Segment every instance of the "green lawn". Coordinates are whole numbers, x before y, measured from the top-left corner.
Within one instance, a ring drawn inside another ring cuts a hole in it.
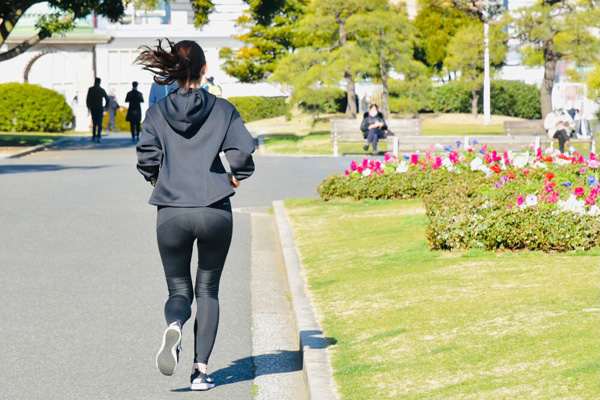
[[[21,146],[28,147],[50,142],[68,136],[76,135],[79,134],[74,132],[56,133],[30,132],[8,133],[0,132],[0,147],[6,146],[17,147]]]
[[[333,155],[333,144],[331,140],[329,132],[315,132],[303,137],[290,134],[275,134],[264,138],[265,147],[268,154],[276,154],[317,155]],[[353,143],[343,142],[339,143],[339,150],[340,154],[372,154],[372,148],[368,152],[364,151],[363,147],[366,141]],[[387,151],[387,141],[380,141],[378,145],[378,151],[383,152]]]
[[[591,399],[600,397],[600,379],[599,252],[552,254],[533,252],[431,252],[425,240],[427,220],[420,200],[401,201],[325,202],[308,199],[286,201],[311,293],[316,305],[318,317],[329,340],[334,374],[343,399]]]

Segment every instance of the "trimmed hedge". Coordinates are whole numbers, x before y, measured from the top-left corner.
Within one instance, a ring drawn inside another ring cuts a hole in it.
[[[130,131],[130,125],[128,121],[126,121],[126,116],[128,108],[124,107],[123,110],[117,109],[116,118],[116,126],[119,131],[123,131],[125,132]],[[106,129],[109,119],[109,115],[107,111],[103,117],[103,129]]]
[[[256,120],[276,117],[284,115],[288,116],[289,112],[285,97],[271,97],[250,96],[246,97],[231,97],[226,99],[234,105],[242,117],[243,121],[247,123]]]
[[[305,111],[317,114],[334,113],[342,113],[346,111],[347,105],[347,95],[345,91],[337,87],[325,87],[317,89],[309,89],[304,92],[305,94],[302,100],[299,104],[300,108]]]
[[[74,118],[71,107],[67,104],[64,97],[57,92],[37,85],[16,83],[0,84],[0,131],[33,132],[60,132],[66,130]]]
[[[537,119],[541,118],[540,93],[539,89],[534,85],[529,85],[519,81],[504,81],[500,80],[491,82],[490,92],[491,108],[491,114],[517,117],[528,119]],[[431,91],[430,107],[429,111],[443,113],[471,113],[471,91],[466,85],[458,81],[453,81],[440,86],[436,87]],[[478,112],[483,113],[483,94],[480,89],[479,94]]]

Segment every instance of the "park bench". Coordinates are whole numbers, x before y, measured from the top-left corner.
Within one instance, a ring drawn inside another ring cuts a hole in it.
[[[546,136],[519,136],[497,135],[447,136],[424,136],[398,136],[388,137],[388,152],[397,156],[401,153],[423,152],[427,151],[433,146],[434,151],[439,152],[443,152],[445,147],[452,146],[452,150],[465,150],[465,143],[472,145],[478,142],[478,148],[484,144],[497,151],[520,150],[524,147],[530,145],[543,147],[547,144],[548,140]]]
[[[547,137],[546,131],[544,128],[542,120],[532,120],[528,121],[504,121],[504,134],[512,136],[543,136]],[[590,123],[592,134],[590,138],[571,138],[571,143],[590,143],[591,152],[596,153],[595,144],[595,134],[599,129],[600,127],[597,120],[592,120]]]
[[[339,156],[338,147],[338,142],[364,142],[363,134],[360,128],[362,120],[356,119],[331,119],[331,140],[333,143],[333,156]],[[386,121],[390,135],[396,136],[415,135],[413,136],[421,135],[422,131],[421,123],[421,119],[391,119]],[[384,138],[379,138],[380,141],[387,140]]]

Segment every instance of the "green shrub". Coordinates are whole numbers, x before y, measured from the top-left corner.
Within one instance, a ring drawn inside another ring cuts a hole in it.
[[[288,116],[289,112],[285,97],[271,97],[249,96],[247,97],[231,97],[227,99],[229,101],[235,106],[242,117],[243,121],[247,123],[256,120],[276,117],[284,115]]]
[[[541,119],[540,90],[534,85],[529,85],[519,81],[499,81],[491,81],[490,92],[490,100],[491,114],[517,117],[528,119]],[[460,81],[452,81],[441,86],[435,87],[431,92],[429,103],[431,111],[442,113],[470,113],[472,96],[470,89]],[[483,91],[479,89],[478,112],[483,113]],[[421,111],[427,107],[421,107]]]
[[[471,90],[464,84],[458,81],[453,81],[434,88],[431,93],[431,98],[430,102],[432,111],[440,113],[470,113],[472,99]]]
[[[430,79],[426,76],[422,76],[412,81],[404,81],[392,79],[389,81],[390,109],[391,113],[399,113],[404,114],[422,112],[431,112],[431,101],[433,88]]]
[[[347,95],[345,91],[337,87],[325,87],[317,89],[310,89],[303,91],[304,95],[299,104],[302,110],[316,114],[334,113],[345,112],[347,105]]]
[[[58,132],[66,130],[74,118],[73,112],[63,96],[55,91],[37,85],[16,83],[0,84],[0,131],[34,132]]]
[[[490,98],[491,114],[498,115],[510,116],[528,119],[541,119],[540,91],[535,85],[531,85],[518,81],[492,81],[490,89]],[[483,113],[483,94],[480,93],[478,109]]]
[[[128,109],[124,107],[123,110],[117,109],[116,118],[116,124],[117,130],[122,131],[130,131],[130,125],[128,121],[126,121],[126,116]],[[103,127],[106,128],[108,124],[109,118],[108,112],[106,112],[103,117]]]

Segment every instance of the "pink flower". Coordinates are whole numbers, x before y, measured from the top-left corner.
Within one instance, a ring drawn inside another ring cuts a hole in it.
[[[387,162],[389,161],[390,157],[389,153],[385,153],[384,157],[384,161]]]
[[[412,165],[416,165],[418,164],[418,160],[419,156],[417,154],[413,154],[412,156],[411,154],[411,160],[410,164]]]
[[[345,175],[349,175],[349,171],[347,170],[345,170]]]
[[[351,163],[350,168],[353,172],[354,171],[357,169],[357,165],[356,161],[353,160]]]
[[[440,168],[442,165],[442,161],[441,157],[436,157],[435,162],[433,166],[434,169]]]
[[[599,164],[598,160],[592,159],[590,159],[587,164],[588,167],[593,169],[598,168]]]
[[[581,173],[585,173],[586,171],[586,169],[585,168],[581,168],[580,171]]]
[[[580,197],[584,195],[585,193],[585,189],[582,187],[576,187],[574,190],[574,192],[575,196]]]
[[[524,198],[525,197],[521,196],[517,199],[517,205],[520,206],[524,203]]]

